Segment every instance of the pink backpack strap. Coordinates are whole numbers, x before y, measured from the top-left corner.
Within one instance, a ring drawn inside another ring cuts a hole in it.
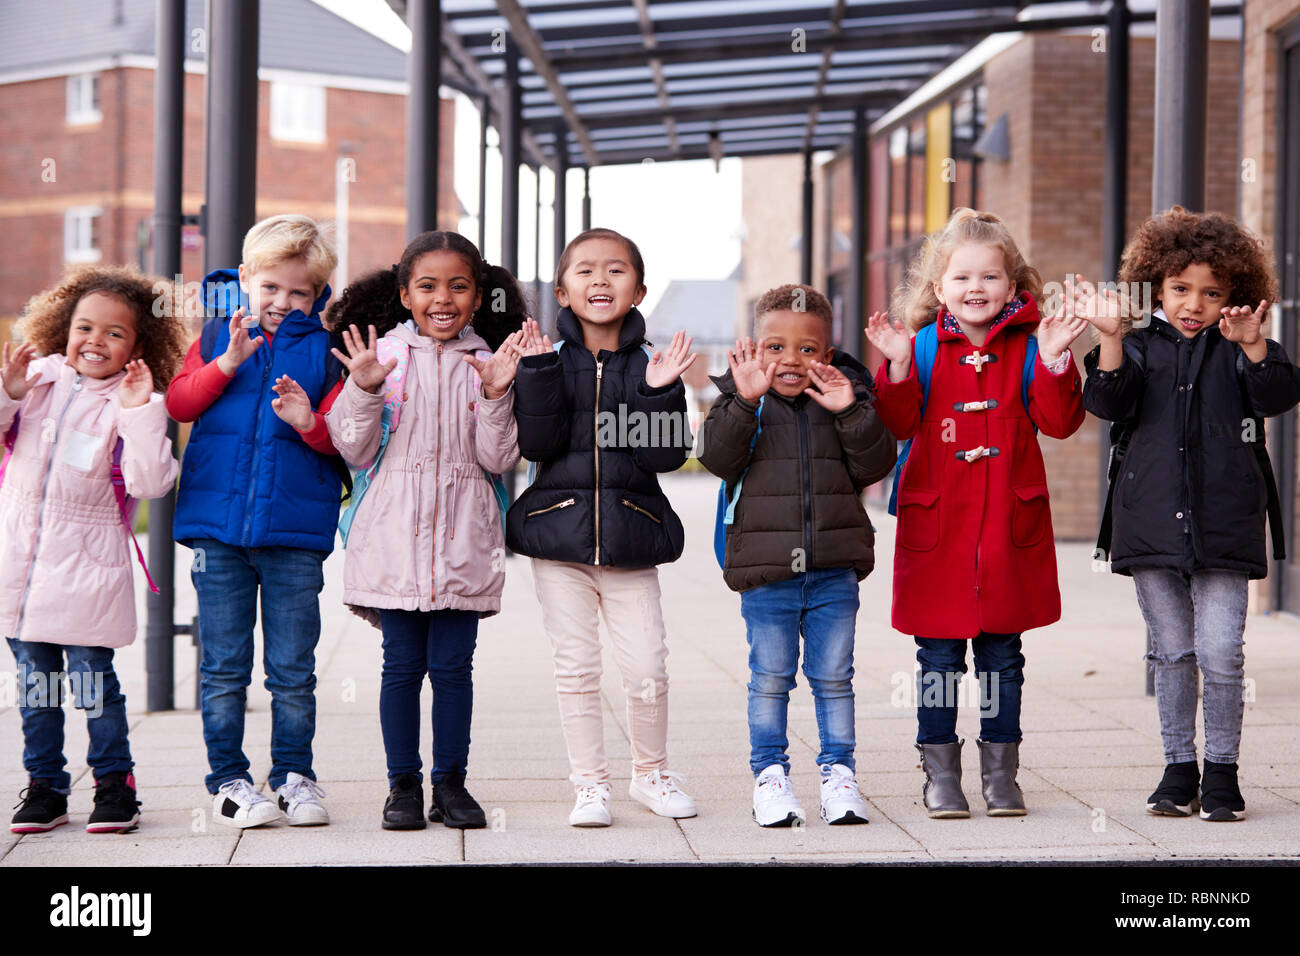
[[[131,538],[138,561],[143,570],[152,593],[161,593],[152,578],[134,532],[134,518],[137,508],[138,502],[126,493],[124,477],[121,467],[121,460],[123,449],[123,441],[119,436],[114,450],[111,474],[111,479],[121,518]]]
[[[405,398],[405,383],[409,362],[409,344],[395,336],[385,336],[378,341],[376,349],[377,360],[382,366],[395,358],[398,365],[386,376],[383,388],[384,402],[390,413],[390,432],[396,430],[399,422],[401,408]]]

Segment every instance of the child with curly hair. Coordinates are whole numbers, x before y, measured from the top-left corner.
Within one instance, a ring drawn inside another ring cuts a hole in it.
[[[1249,580],[1266,577],[1265,516],[1271,514],[1276,559],[1283,557],[1279,506],[1260,419],[1283,413],[1300,402],[1300,372],[1277,342],[1264,338],[1260,326],[1278,289],[1261,243],[1239,224],[1219,214],[1194,214],[1177,206],[1144,222],[1124,252],[1119,277],[1121,287],[1149,283],[1159,307],[1136,323],[1129,304],[1115,290],[1100,292],[1084,281],[1067,289],[1077,312],[1100,332],[1100,343],[1086,358],[1085,408],[1115,425],[1110,490],[1098,544],[1100,557],[1109,552],[1112,572],[1133,576],[1139,604],[1151,634],[1156,694],[1166,761],[1163,778],[1146,803],[1153,815],[1190,816],[1199,807],[1202,820],[1242,820],[1246,809],[1236,775],[1243,714],[1243,640]],[[1204,772],[1198,773],[1195,743],[1198,665],[1202,676],[1205,737]]]
[[[131,644],[137,634],[132,569],[131,498],[159,498],[171,488],[177,474],[162,396],[154,390],[167,384],[182,360],[185,331],[177,317],[155,312],[156,295],[166,296],[167,282],[121,267],[86,266],[70,271],[58,286],[31,299],[20,326],[26,342],[0,349],[0,428],[9,449],[0,490],[0,627],[17,661],[24,746],[23,761],[30,778],[9,828],[16,833],[45,832],[68,822],[67,801],[71,784],[64,754],[63,684],[66,679],[76,707],[86,711],[89,737],[88,763],[95,778],[94,806],[86,828],[91,833],[128,831],[137,827],[139,816],[124,699],[113,666],[113,649]]]

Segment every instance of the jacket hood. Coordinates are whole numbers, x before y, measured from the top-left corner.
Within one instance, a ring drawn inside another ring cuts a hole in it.
[[[413,349],[433,349],[440,341],[448,351],[471,352],[489,349],[483,338],[476,333],[470,325],[465,325],[458,337],[448,340],[440,340],[420,334],[414,320],[412,319],[401,323],[387,333],[385,337],[391,336],[400,340]]]
[[[237,269],[218,269],[207,273],[202,282],[202,298],[205,318],[222,317],[228,318],[239,308],[249,309],[248,297],[241,287]],[[281,327],[293,321],[295,317],[319,319],[332,294],[332,288],[327,284],[313,303],[309,317],[297,309],[286,315],[281,323]]]
[[[990,331],[983,347],[987,347],[988,343],[1009,328],[1025,325],[1036,326],[1040,321],[1040,316],[1036,301],[1029,293],[1022,291],[1015,302],[1008,304],[1009,313],[1007,318]],[[940,341],[947,339],[965,339],[964,334],[946,331],[942,323],[943,316],[949,314],[947,309],[941,309],[935,319],[937,336]]]
[[[639,345],[645,338],[645,321],[639,310],[633,307],[623,318],[619,336],[618,352]],[[557,331],[559,338],[565,341],[575,341],[581,343],[585,341],[580,321],[568,306],[559,310],[557,318]]]

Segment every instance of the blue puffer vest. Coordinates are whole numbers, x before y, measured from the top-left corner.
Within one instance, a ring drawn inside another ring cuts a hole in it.
[[[280,375],[289,375],[304,389],[314,409],[338,380],[342,366],[330,353],[332,337],[321,324],[321,313],[332,292],[327,285],[308,316],[295,309],[282,320],[269,345],[264,344],[243,363],[220,397],[195,421],[184,454],[174,528],[174,539],[188,546],[196,538],[212,538],[236,547],[286,546],[328,552],[333,549],[342,485],[329,458],[309,448],[295,429],[281,420],[271,407],[273,384]],[[235,270],[216,270],[204,278],[204,301],[208,317],[203,338],[208,359],[224,352],[229,341],[229,313],[246,303]]]

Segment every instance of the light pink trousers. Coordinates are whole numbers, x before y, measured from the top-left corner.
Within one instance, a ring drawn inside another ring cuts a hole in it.
[[[660,591],[657,568],[625,569],[533,559],[532,570],[545,632],[552,645],[560,715],[573,776],[608,783],[609,775],[604,743],[600,686],[602,670],[598,615],[603,618],[612,639],[614,657],[621,674],[626,703],[634,774],[666,768],[667,710],[666,632],[660,605]]]

